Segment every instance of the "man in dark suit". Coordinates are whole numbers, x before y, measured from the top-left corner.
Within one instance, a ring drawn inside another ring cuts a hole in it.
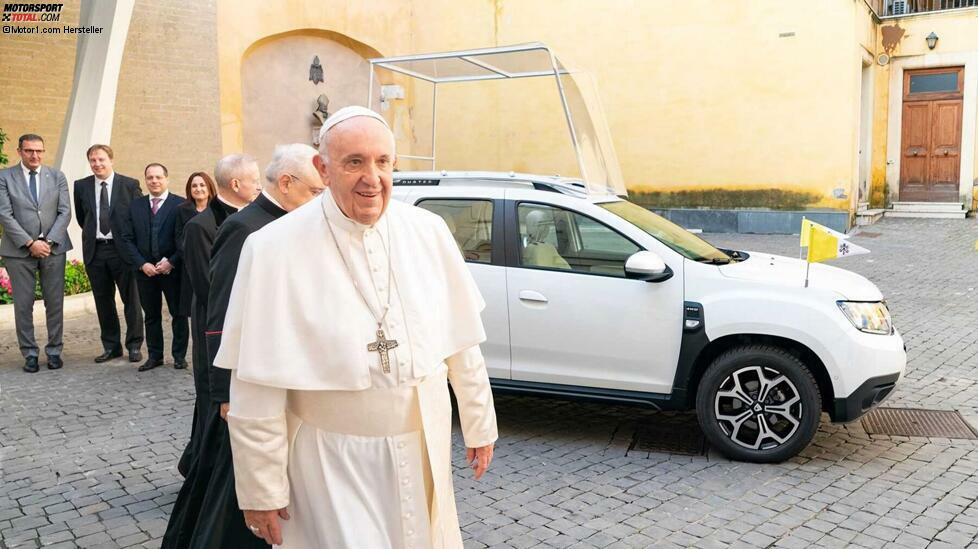
[[[174,549],[184,547],[227,547],[262,549],[270,546],[247,529],[236,497],[229,435],[225,421],[229,397],[230,371],[213,367],[212,360],[219,346],[224,317],[243,244],[249,235],[322,193],[327,188],[314,165],[315,150],[304,143],[278,146],[265,173],[265,186],[251,204],[227,218],[218,231],[212,250],[209,293],[207,300],[207,348],[210,358],[204,374],[207,378],[205,388],[210,399],[210,406],[202,406],[198,392],[198,406],[204,422],[198,458],[193,464],[174,505],[162,545],[163,549]],[[219,191],[224,185],[217,169]]]
[[[146,339],[149,357],[146,362],[139,367],[139,371],[147,371],[163,364],[162,301],[164,297],[172,319],[172,355],[174,359],[174,368],[181,369],[187,367],[185,359],[189,336],[187,318],[178,314],[180,295],[180,255],[175,238],[177,214],[177,209],[184,199],[168,192],[168,171],[161,163],[151,163],[143,170],[148,194],[131,201],[127,222],[123,226],[123,239],[128,263],[135,270],[140,302],[145,316]]]
[[[243,154],[230,154],[220,159],[215,168],[217,194],[210,202],[207,208],[187,222],[183,230],[183,265],[192,289],[191,327],[193,340],[192,357],[196,396],[191,437],[178,464],[178,471],[186,477],[199,447],[203,429],[203,423],[210,400],[208,388],[207,351],[205,340],[206,313],[209,289],[209,267],[212,247],[218,228],[226,218],[251,202],[261,190],[260,173],[257,163],[253,157]]]
[[[17,151],[22,161],[14,166],[0,171],[0,224],[3,228],[3,236],[0,240],[0,252],[11,281],[18,343],[25,360],[24,370],[31,373],[38,371],[38,346],[34,336],[33,315],[35,276],[39,273],[46,314],[48,340],[45,350],[49,370],[62,368],[64,278],[67,252],[73,248],[67,232],[71,216],[71,209],[67,182],[63,173],[42,164],[44,149],[43,139],[34,133],[20,136]]]
[[[113,150],[108,145],[96,144],[88,149],[87,156],[93,175],[74,182],[74,193],[76,220],[82,229],[83,257],[87,274],[91,283],[101,334],[103,353],[94,359],[97,364],[122,356],[123,352],[115,295],[117,285],[123,302],[127,328],[125,344],[131,363],[143,360],[140,351],[143,341],[143,320],[134,270],[123,260],[122,225],[128,216],[131,201],[142,195],[138,180],[113,172]]]

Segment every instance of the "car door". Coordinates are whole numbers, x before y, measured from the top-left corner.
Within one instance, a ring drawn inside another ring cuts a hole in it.
[[[416,198],[415,205],[438,214],[446,221],[486,303],[482,317],[488,339],[481,346],[486,362],[489,376],[493,378],[511,379],[507,296],[503,246],[503,225],[502,192],[489,189],[480,194],[438,189],[435,193]]]
[[[624,263],[630,255],[643,249],[638,238],[627,237],[611,221],[621,219],[584,200],[555,195],[544,202],[537,199],[510,200],[512,194],[506,196],[507,279],[513,380],[658,393],[668,393],[672,386],[680,348],[683,307],[682,262],[670,257],[675,276],[657,284],[625,278]]]

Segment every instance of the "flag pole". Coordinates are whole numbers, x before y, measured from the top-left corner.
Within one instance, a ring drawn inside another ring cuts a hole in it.
[[[815,229],[813,224],[809,229],[809,239],[808,254],[806,258],[806,273],[805,277],[804,288],[807,288],[809,283],[809,277],[811,261],[810,260],[810,251],[812,243],[813,234]]]

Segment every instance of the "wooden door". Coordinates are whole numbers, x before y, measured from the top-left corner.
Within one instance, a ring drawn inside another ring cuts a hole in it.
[[[913,201],[955,202],[959,200],[960,154],[962,125],[963,67],[906,71],[905,75],[903,105],[902,150],[899,201]]]

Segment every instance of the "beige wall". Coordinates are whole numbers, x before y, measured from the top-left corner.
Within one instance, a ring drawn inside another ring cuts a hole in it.
[[[76,35],[33,34],[27,35],[0,34],[0,117],[0,126],[10,139],[3,147],[11,166],[19,161],[16,151],[18,136],[27,133],[35,133],[45,138],[45,164],[51,164],[55,162],[60,143],[61,129],[71,93],[75,60]],[[63,8],[61,25],[77,26],[79,17],[79,4],[74,2],[66,2]]]
[[[894,97],[894,90],[901,90],[904,68],[915,68],[953,66],[965,66],[965,86],[963,131],[961,165],[962,174],[961,197],[970,208],[972,185],[978,185],[978,169],[974,166],[978,155],[978,140],[975,135],[975,129],[978,125],[978,81],[978,13],[974,10],[964,10],[884,20],[880,27],[880,51],[889,46],[890,64],[882,70],[888,74],[887,84],[889,88],[885,94],[878,92],[877,103],[888,106],[879,117],[882,124],[877,131],[887,135],[886,160],[890,162],[888,171],[885,166],[880,172],[891,198],[899,192],[899,154],[898,139],[902,121],[898,110],[902,97]],[[891,44],[884,44],[883,36],[886,28],[898,28],[903,32],[899,40]],[[925,37],[933,31],[940,37],[934,51],[927,47]]]
[[[150,162],[160,162],[168,166],[172,190],[183,196],[186,179],[192,171],[205,170],[211,173],[221,153],[220,147],[217,67],[216,6],[213,0],[184,1],[180,0],[137,0],[122,61],[112,138],[118,171],[141,179],[143,167]]]
[[[185,181],[190,172],[200,169],[211,171],[220,153],[216,28],[216,5],[209,0],[190,3],[179,0],[136,0],[122,62],[111,142],[115,151],[117,171],[140,178],[144,165],[155,160],[169,166],[172,189],[182,195]],[[0,35],[0,127],[13,139],[28,131],[41,134],[46,139],[47,163],[54,164],[72,85],[77,35]],[[79,2],[66,2],[61,24],[78,25]],[[15,142],[4,147],[12,162],[16,161]],[[87,176],[87,172],[65,175],[71,180]],[[84,155],[84,149],[65,153]]]
[[[792,3],[719,3],[702,0],[667,4],[621,0],[605,2],[600,10],[586,0],[463,2],[444,0],[417,2],[327,2],[311,5],[295,0],[271,4],[250,0],[219,0],[223,139],[225,150],[233,150],[242,144],[241,69],[243,54],[252,43],[267,36],[300,28],[324,28],[362,42],[387,55],[544,41],[573,66],[595,74],[627,184],[634,189],[780,189],[814,193],[818,198],[810,205],[848,209],[854,188],[858,131],[860,42],[873,42],[867,27],[871,22],[862,2],[831,0],[806,4],[803,17]],[[513,170],[552,153],[555,144],[548,139],[522,140],[519,132],[501,126],[551,101],[520,95],[514,101],[488,93],[488,108],[464,109],[444,94],[445,117],[469,130],[439,133],[439,155],[454,157],[476,154],[498,163],[511,158]],[[845,199],[833,198],[836,188],[847,195]],[[277,17],[263,16],[272,9]]]
[[[341,37],[321,31],[308,30],[272,37],[261,42],[249,50],[242,66],[242,90],[244,151],[257,156],[262,167],[270,160],[275,145],[296,142],[312,144],[312,135],[319,125],[311,113],[316,109],[319,95],[325,93],[329,100],[328,112],[332,113],[345,106],[363,104],[367,95],[369,67],[363,54],[372,57],[377,55]],[[324,82],[314,84],[309,78],[311,62],[317,55],[324,70]]]

